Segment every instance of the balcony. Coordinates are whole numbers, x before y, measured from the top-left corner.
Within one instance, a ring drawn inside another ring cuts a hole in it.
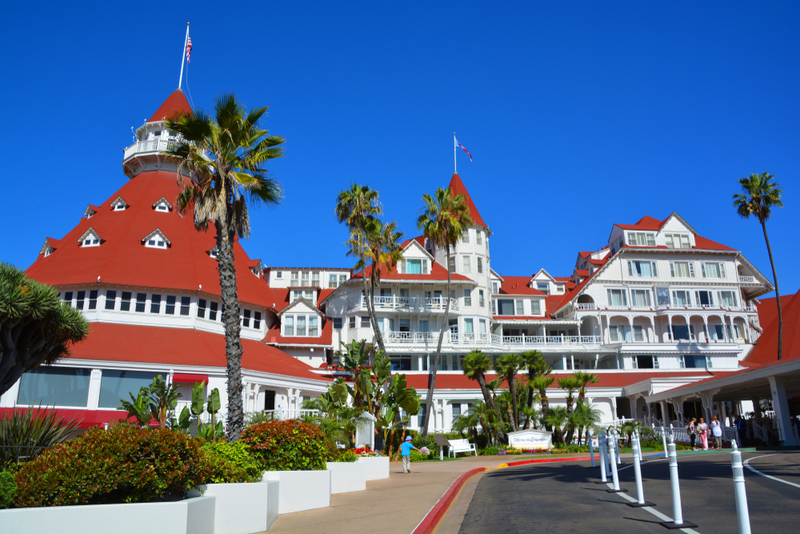
[[[167,139],[155,139],[139,141],[124,149],[124,155],[123,162],[124,162],[136,155],[152,154],[165,152],[173,146],[176,140],[175,136]]]
[[[448,301],[451,300],[450,307],[450,311],[458,311],[459,307],[458,300],[444,297],[410,297],[388,296],[377,296],[373,298],[373,307],[375,311],[427,312],[434,311],[444,311]],[[348,300],[347,311],[352,311],[356,310],[367,311],[367,303],[366,298],[362,296],[358,299]]]
[[[596,347],[602,343],[602,336],[503,336],[492,334],[458,333],[446,331],[442,346],[451,348],[460,347],[494,348],[499,349],[522,348],[540,348],[552,346],[559,347],[586,347],[591,346]],[[428,348],[435,350],[439,337],[439,332],[404,332],[392,331],[384,333],[384,341],[387,346],[391,345],[397,348],[405,346],[416,346],[416,348]]]
[[[758,284],[760,285],[757,279],[753,276],[739,276],[738,279],[740,284]]]

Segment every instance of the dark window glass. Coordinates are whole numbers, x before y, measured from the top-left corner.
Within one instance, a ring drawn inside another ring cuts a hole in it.
[[[154,294],[151,296],[151,300],[150,313],[153,314],[159,314],[161,305],[161,294]]]
[[[644,356],[640,355],[636,356],[637,364],[637,369],[650,369],[654,368],[654,361],[653,356]]]
[[[84,309],[84,304],[86,292],[84,291],[78,291],[77,293],[76,306],[77,309],[82,310]]]
[[[88,401],[90,369],[59,368],[55,367],[43,367],[24,373],[20,380],[17,401],[19,405],[50,406],[86,407]]]
[[[190,306],[191,298],[189,297],[181,297],[181,304],[180,315],[184,316],[188,316],[190,312]]]
[[[144,313],[146,306],[146,293],[137,293],[136,300],[135,311],[139,313]]]
[[[64,302],[68,304],[70,306],[72,306],[73,292],[66,292],[64,295]]]
[[[132,294],[131,292],[122,292],[121,307],[121,311],[130,311],[130,307]]]
[[[249,328],[250,326],[251,315],[251,311],[246,309],[244,310],[243,325],[244,327]]]
[[[511,316],[515,315],[515,309],[514,300],[498,300],[498,315],[506,315]]]
[[[333,328],[338,329],[342,329],[343,327],[343,319],[341,318],[334,318],[333,321]]]
[[[199,318],[205,318],[206,306],[207,304],[205,299],[199,299],[198,305],[197,316]]]
[[[90,293],[88,308],[89,310],[93,310],[96,309],[97,305],[98,290],[91,290]]]
[[[211,303],[210,301],[209,319],[213,321],[217,321],[218,303],[213,301]]]
[[[253,328],[258,329],[260,329],[261,316],[261,312],[257,311],[255,312],[254,313],[254,319]]]
[[[99,408],[117,408],[120,404],[120,399],[129,399],[131,394],[135,397],[139,392],[141,387],[149,386],[156,373],[119,370],[103,370],[100,385]]]
[[[106,290],[106,297],[105,310],[114,310],[116,302],[116,290]]]
[[[166,299],[166,312],[164,312],[168,315],[172,315],[175,314],[175,309],[176,297],[174,296],[167,296]]]

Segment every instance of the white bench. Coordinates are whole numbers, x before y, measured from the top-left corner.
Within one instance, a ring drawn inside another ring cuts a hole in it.
[[[474,452],[477,457],[478,455],[475,444],[469,443],[467,439],[459,439],[457,440],[449,440],[449,454],[455,457],[455,453],[466,452]]]

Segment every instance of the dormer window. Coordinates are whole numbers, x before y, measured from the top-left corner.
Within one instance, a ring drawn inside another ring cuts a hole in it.
[[[81,247],[85,247],[98,246],[101,244],[101,240],[98,234],[90,227],[78,240]]]
[[[651,233],[637,232],[627,232],[627,244],[630,246],[655,246],[655,234]]]
[[[168,212],[172,210],[172,205],[167,201],[165,197],[162,198],[155,202],[152,206],[153,209],[158,212]]]
[[[151,248],[158,248],[165,249],[169,246],[171,246],[171,243],[161,231],[157,228],[152,232],[142,239],[142,241],[146,247]]]
[[[666,234],[665,239],[667,248],[682,248],[686,249],[691,248],[690,242],[688,234]]]
[[[129,206],[121,197],[117,197],[111,204],[111,207],[113,211],[122,211],[126,210]]]
[[[537,282],[537,289],[543,293],[548,294],[550,294],[550,286],[548,282]]]
[[[83,214],[85,217],[90,218],[97,213],[97,209],[95,206],[89,205],[88,205]]]
[[[405,261],[406,265],[406,274],[428,274],[428,264],[427,260],[423,259],[409,259]]]
[[[258,260],[256,265],[250,268],[251,271],[255,276],[260,277],[263,271],[263,267],[261,262]]]
[[[44,257],[48,257],[55,249],[50,245],[48,240],[46,239],[40,251],[40,255],[43,255]]]
[[[219,250],[217,246],[214,247],[208,251],[209,256],[214,259],[218,260],[219,256]]]

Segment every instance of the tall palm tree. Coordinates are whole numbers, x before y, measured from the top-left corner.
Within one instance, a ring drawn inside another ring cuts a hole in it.
[[[450,187],[446,189],[438,188],[433,197],[427,194],[423,195],[424,206],[417,220],[417,227],[423,231],[426,238],[433,243],[436,247],[445,249],[447,266],[447,299],[435,356],[429,367],[428,398],[425,421],[429,420],[438,367],[445,331],[448,325],[448,318],[451,301],[451,275],[449,266],[450,250],[455,248],[462,231],[474,223],[471,216],[464,194],[455,195]],[[427,425],[422,431],[423,437],[427,437]]]
[[[585,429],[589,429],[593,427],[601,421],[602,414],[599,409],[593,407],[579,400],[571,417],[570,426],[576,428],[578,431],[577,437],[579,446],[581,444],[582,436]]]
[[[765,172],[759,175],[755,174],[739,179],[744,194],[733,194],[733,204],[740,216],[746,219],[752,215],[756,217],[761,224],[767,247],[773,275],[776,296],[777,308],[779,322],[777,359],[782,360],[782,338],[783,326],[782,311],[776,270],[766,227],[766,222],[769,218],[773,207],[783,207],[781,196],[783,191],[779,189],[779,184],[770,182],[775,176]]]
[[[591,383],[597,383],[599,379],[597,375],[590,373],[582,371],[577,371],[573,373],[573,377],[577,380],[579,384],[578,393],[578,403],[581,403],[585,401],[586,386]]]
[[[558,386],[567,392],[566,405],[567,416],[571,416],[574,410],[575,393],[580,387],[580,381],[573,376],[569,376],[558,380],[557,382]],[[567,443],[571,443],[571,441],[573,436],[574,428],[570,425],[565,439]]]
[[[511,425],[512,431],[518,430],[519,420],[518,400],[516,388],[516,374],[523,365],[523,358],[518,354],[504,354],[498,358],[495,367],[496,372],[500,375],[504,376],[508,384],[511,399],[512,409]]]
[[[179,140],[168,150],[167,155],[178,161],[178,182],[181,188],[176,203],[180,214],[192,210],[195,228],[206,231],[210,222],[215,229],[226,345],[228,413],[228,441],[236,441],[244,427],[241,364],[243,350],[240,339],[239,305],[233,247],[235,238],[248,238],[251,232],[248,205],[264,204],[273,205],[280,202],[281,192],[279,184],[267,176],[266,163],[271,159],[281,157],[284,138],[277,136],[267,136],[269,132],[260,128],[258,122],[268,108],[258,108],[247,111],[232,94],[219,96],[215,102],[213,119],[198,109],[191,114],[176,115],[166,122],[167,128],[177,133]]]
[[[555,406],[549,410],[544,419],[545,424],[550,428],[552,428],[554,441],[560,443],[564,443],[564,437],[563,430],[568,425],[569,415],[566,408],[562,406]]]
[[[397,264],[402,257],[402,248],[399,241],[402,239],[403,233],[396,230],[397,222],[384,224],[378,218],[366,224],[366,247],[364,251],[364,259],[370,266],[369,281],[369,290],[370,300],[374,300],[377,285],[379,285],[383,268],[391,274],[393,266]],[[377,339],[380,350],[385,350],[383,338],[379,328],[377,328]],[[371,320],[374,324],[373,328],[377,327],[377,319],[374,315],[374,304],[371,309],[373,314]],[[366,273],[366,269],[362,269],[362,273]]]
[[[546,421],[549,410],[549,400],[547,396],[547,388],[554,382],[555,378],[551,376],[543,375],[539,375],[529,382],[529,385],[539,393],[539,398],[541,405],[541,411],[542,419]]]
[[[492,369],[492,360],[485,354],[477,350],[469,353],[464,357],[463,364],[463,372],[469,379],[477,381],[481,390],[486,406],[497,413],[500,418],[500,411],[490,391],[486,381],[486,373]]]
[[[367,235],[371,228],[374,234],[375,222],[382,211],[378,198],[379,194],[368,186],[354,183],[349,190],[343,190],[338,194],[335,214],[339,223],[345,223],[350,231],[350,238],[346,243],[349,248],[347,254],[358,259],[355,269],[361,269],[362,275],[363,292],[374,337],[380,350],[385,350],[383,341],[374,311],[374,303],[366,270],[369,260],[366,255],[368,247],[368,240]]]
[[[532,410],[536,391],[539,391],[543,415],[546,415],[547,405],[546,389],[553,381],[552,379],[541,388],[533,384],[537,378],[545,377],[552,372],[552,368],[546,362],[542,353],[536,349],[532,351],[525,351],[520,354],[527,369],[526,375],[527,379],[527,409]],[[526,428],[530,428],[530,417],[526,422]]]

